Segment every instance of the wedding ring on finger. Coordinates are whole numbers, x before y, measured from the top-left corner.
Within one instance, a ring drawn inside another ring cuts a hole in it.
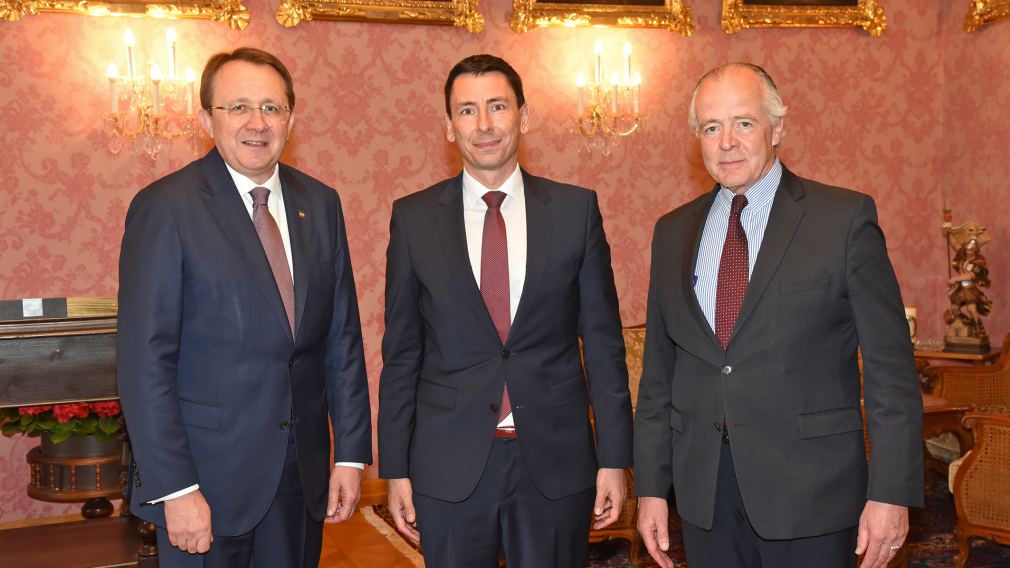
[[[900,549],[901,547],[901,545],[899,544],[897,545],[891,545],[889,548],[892,553],[893,553]]]

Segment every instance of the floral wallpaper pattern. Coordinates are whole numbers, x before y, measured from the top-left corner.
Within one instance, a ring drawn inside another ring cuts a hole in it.
[[[995,22],[970,35],[960,29],[967,2],[887,1],[888,31],[879,39],[855,29],[803,30],[759,29],[728,36],[720,28],[720,1],[691,1],[698,28],[692,38],[661,30],[550,28],[517,35],[508,29],[511,1],[481,0],[487,28],[477,35],[451,27],[307,21],[289,30],[275,22],[276,0],[246,0],[252,23],[241,32],[210,21],[106,18],[43,14],[0,26],[0,298],[115,295],[123,218],[131,197],[142,187],[195,157],[183,144],[165,150],[157,161],[128,154],[110,155],[100,124],[110,102],[105,71],[110,60],[125,68],[124,30],[130,26],[137,36],[137,61],[143,70],[152,56],[166,58],[164,37],[169,25],[178,32],[179,68],[199,71],[209,54],[248,44],[277,53],[292,70],[298,99],[295,126],[284,159],[336,188],[345,204],[374,404],[380,367],[385,250],[391,201],[458,172],[460,161],[444,137],[442,87],[447,69],[464,56],[487,51],[507,58],[522,75],[533,118],[521,150],[521,163],[534,173],[593,188],[599,192],[626,325],[643,322],[653,223],[660,215],[711,187],[685,119],[691,91],[701,73],[720,63],[745,59],[763,65],[775,78],[790,109],[780,156],[796,173],[874,195],[906,303],[918,307],[920,336],[941,337],[946,288],[946,256],[939,228],[944,195],[954,207],[955,223],[971,219],[989,226],[995,240],[989,248],[995,310],[987,323],[995,344],[1010,330],[1010,230],[1005,196],[1010,164],[1001,140],[1010,123],[1010,22]],[[626,39],[634,43],[636,70],[641,71],[644,127],[608,157],[584,154],[573,128],[576,75],[590,72],[589,53],[598,38],[616,55]],[[0,522],[74,513],[79,507],[33,501],[24,492],[29,478],[24,456],[36,440],[0,438]]]

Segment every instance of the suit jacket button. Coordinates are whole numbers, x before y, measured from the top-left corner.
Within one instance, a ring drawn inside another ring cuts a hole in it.
[[[716,431],[722,431],[722,428],[721,423],[717,422],[714,422],[713,425]]]
[[[289,423],[287,420],[283,420],[285,421],[280,422],[279,427],[280,430],[287,430],[289,427]]]
[[[297,366],[297,360],[293,359],[291,359],[290,361],[289,359],[288,365],[289,369],[294,367]]]
[[[497,414],[499,412],[500,408],[498,404],[496,404],[492,403],[489,407],[490,411]]]
[[[731,374],[733,370],[732,366],[726,365],[721,370],[722,374],[727,375]]]
[[[501,358],[504,359],[508,359],[510,356],[510,351],[506,349],[503,349],[501,353]]]

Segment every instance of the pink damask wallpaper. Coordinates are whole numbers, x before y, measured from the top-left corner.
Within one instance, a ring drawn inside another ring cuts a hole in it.
[[[711,66],[734,60],[759,62],[775,77],[790,108],[781,157],[798,174],[873,194],[906,302],[919,308],[921,336],[940,337],[945,303],[946,258],[939,230],[943,193],[954,205],[955,222],[972,219],[989,226],[995,239],[989,251],[997,312],[987,322],[995,339],[1009,331],[1010,231],[1004,219],[1010,208],[1001,198],[1010,167],[999,141],[1010,126],[1010,22],[995,23],[969,35],[959,27],[968,2],[921,0],[886,1],[889,29],[881,39],[857,30],[748,30],[729,36],[720,31],[720,1],[693,0],[697,29],[690,39],[662,30],[548,29],[517,35],[508,29],[511,1],[481,0],[487,28],[477,35],[446,27],[308,21],[290,30],[274,21],[275,1],[245,0],[253,19],[241,33],[209,21],[102,18],[45,14],[0,24],[0,264],[0,298],[116,294],[118,250],[126,207],[137,189],[194,158],[188,148],[174,147],[155,161],[107,151],[99,120],[109,103],[105,69],[111,60],[125,67],[122,37],[128,25],[136,34],[138,64],[163,55],[166,29],[173,25],[179,37],[179,65],[199,71],[210,53],[249,44],[277,53],[291,67],[298,95],[296,122],[285,160],[337,188],[345,203],[374,401],[379,371],[385,245],[391,200],[454,174],[461,165],[444,137],[441,87],[449,67],[464,56],[485,50],[506,57],[522,74],[534,120],[521,150],[523,164],[533,172],[599,191],[626,324],[643,322],[652,225],[661,214],[711,187],[685,119],[690,93],[697,78]],[[616,53],[625,40],[632,40],[643,80],[644,129],[608,158],[580,153],[580,140],[572,132],[576,75],[590,72],[588,55],[599,38]],[[70,513],[77,508],[29,500],[24,455],[34,440],[0,438],[0,522]]]

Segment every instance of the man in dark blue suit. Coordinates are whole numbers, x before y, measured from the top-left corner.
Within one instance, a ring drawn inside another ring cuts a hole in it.
[[[277,57],[254,48],[211,56],[202,76],[200,121],[217,146],[203,158],[139,191],[129,209],[121,252],[117,362],[119,390],[137,465],[132,511],[157,525],[161,566],[317,566],[322,542],[322,521],[341,522],[350,517],[359,498],[362,467],[371,461],[370,410],[356,297],[339,197],[331,188],[290,167],[277,164],[293,121],[294,94],[290,74]],[[330,428],[336,465],[330,460]]]
[[[457,145],[465,164],[461,174],[397,201],[393,206],[387,262],[386,315],[378,424],[380,476],[389,479],[389,508],[401,532],[422,545],[428,567],[488,568],[496,566],[500,548],[508,565],[526,568],[584,568],[590,522],[600,529],[617,519],[626,495],[624,471],[631,463],[631,409],[617,295],[602,220],[595,192],[530,175],[518,166],[517,148],[530,120],[519,75],[505,61],[487,54],[465,58],[450,71],[445,87],[447,139]],[[595,419],[595,436],[589,417],[590,401]],[[585,367],[578,346],[582,336]]]

